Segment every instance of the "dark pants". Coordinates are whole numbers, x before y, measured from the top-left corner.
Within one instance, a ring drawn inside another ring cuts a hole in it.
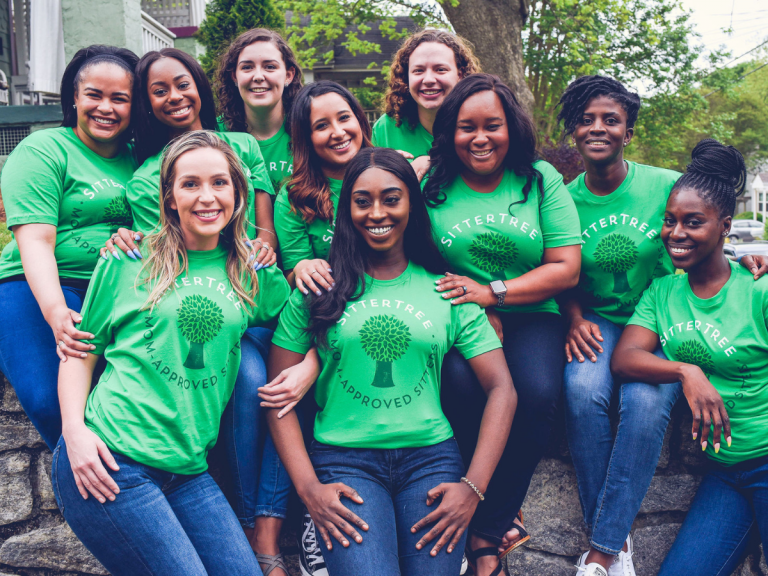
[[[507,445],[486,492],[485,501],[480,503],[470,526],[471,532],[499,545],[505,532],[509,531],[526,495],[531,478],[547,447],[561,392],[565,359],[564,352],[564,330],[561,316],[550,313],[501,313],[504,337],[503,349],[518,397],[518,404]],[[444,411],[452,427],[467,468],[476,447],[486,396],[468,363],[454,347],[445,357],[442,369],[442,383],[441,398]]]
[[[354,489],[364,500],[364,504],[357,504],[344,497],[341,502],[369,525],[369,531],[360,531],[363,541],[359,544],[350,538],[350,546],[344,549],[336,540],[330,552],[321,538],[324,559],[332,576],[359,576],[373,574],[380,576],[450,576],[459,574],[466,534],[462,538],[454,551],[449,555],[445,547],[434,557],[429,555],[437,539],[417,551],[415,546],[419,539],[434,526],[430,524],[417,533],[411,533],[411,526],[437,508],[439,500],[431,506],[426,506],[427,492],[442,483],[458,483],[463,473],[463,464],[455,441],[450,439],[435,445],[416,448],[390,449],[357,449],[332,446],[313,441],[310,446],[309,455],[320,482],[326,484],[340,482]]]
[[[57,391],[60,360],[56,352],[56,343],[54,333],[45,319],[28,283],[24,280],[0,283],[0,369],[13,387],[26,414],[50,449],[54,449],[61,435],[62,423]],[[80,312],[85,295],[86,289],[62,286],[62,290],[67,306],[76,312]]]

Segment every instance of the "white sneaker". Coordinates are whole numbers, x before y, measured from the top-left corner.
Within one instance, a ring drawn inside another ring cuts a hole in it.
[[[464,576],[467,573],[469,566],[466,554],[464,554],[462,558],[462,562],[460,570],[460,576]]]
[[[599,563],[591,563],[587,564],[585,563],[588,552],[585,552],[580,558],[578,566],[576,564],[577,570],[576,576],[609,576],[607,571]]]
[[[636,576],[632,560],[633,552],[633,543],[632,543],[631,535],[627,537],[627,552],[621,551],[608,571],[608,576]]]

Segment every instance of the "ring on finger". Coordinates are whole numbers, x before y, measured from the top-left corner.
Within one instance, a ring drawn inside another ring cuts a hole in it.
[[[111,236],[111,239],[113,243],[114,243],[119,236],[120,235],[116,233]]]
[[[63,340],[59,340],[58,345],[60,348],[64,348],[65,346],[65,342]]]
[[[467,293],[467,287],[465,286],[461,286],[461,287],[463,290],[463,295],[466,295]]]
[[[315,274],[319,273],[318,272],[316,269],[312,269],[310,272],[310,275]]]

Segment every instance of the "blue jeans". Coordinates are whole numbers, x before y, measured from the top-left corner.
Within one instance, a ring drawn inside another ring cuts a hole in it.
[[[342,503],[369,525],[369,530],[361,533],[363,541],[360,545],[351,540],[348,549],[335,542],[331,552],[326,547],[324,541],[320,539],[329,574],[336,576],[357,576],[374,573],[378,576],[443,575],[459,574],[466,537],[466,531],[455,550],[449,555],[444,549],[434,558],[429,553],[435,541],[419,550],[414,546],[432,524],[416,534],[411,533],[411,527],[437,507],[437,502],[430,507],[426,505],[427,492],[441,483],[459,482],[465,471],[456,441],[450,439],[435,445],[418,448],[394,449],[355,449],[332,446],[313,441],[310,446],[309,455],[320,482],[325,484],[341,482],[356,490],[365,501],[362,505],[345,498]]]
[[[164,574],[205,575],[263,575],[252,550],[226,498],[207,472],[196,475],[177,475],[144,465],[117,453],[113,453],[120,470],[109,472],[121,490],[114,501],[101,504],[93,496],[83,499],[77,488],[64,441],[62,437],[54,452],[52,464],[52,484],[57,503],[64,517],[76,535],[111,574],[136,576]]]
[[[675,541],[660,569],[659,576],[686,576],[693,574],[700,576],[725,576],[731,574],[743,558],[751,529],[756,525],[760,532],[764,553],[768,554],[768,455],[728,467],[712,463],[712,469],[702,480],[687,516]]]
[[[680,383],[656,385],[641,383],[625,383],[619,386],[614,381],[610,371],[610,358],[624,328],[588,311],[583,317],[599,326],[603,339],[603,353],[597,353],[597,362],[593,363],[587,358],[582,364],[575,359],[566,366],[564,374],[567,435],[576,473],[584,520],[591,532],[590,543],[596,550],[616,556],[621,550],[651,482],[660,454],[671,411],[681,391]],[[612,434],[609,412],[612,396],[618,391],[619,422],[615,440]],[[666,358],[660,348],[655,351],[656,356]]]
[[[267,376],[265,361],[271,344],[272,331],[265,328],[249,328],[241,340],[241,362],[232,396],[224,412],[221,423],[221,434],[233,479],[235,494],[235,511],[242,527],[254,527],[256,516],[285,518],[291,483],[288,475],[278,456],[267,425],[264,409],[259,406],[258,388],[266,384]]]
[[[59,365],[60,361],[57,355],[55,338],[52,330],[44,318],[41,310],[27,282],[22,280],[0,283],[0,369],[13,387],[26,414],[52,451],[61,436],[62,425],[57,390]],[[62,286],[67,307],[79,313],[85,296],[85,289]]]

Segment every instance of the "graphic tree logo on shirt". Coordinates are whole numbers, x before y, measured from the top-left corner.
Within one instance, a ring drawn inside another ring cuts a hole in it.
[[[104,213],[104,221],[111,224],[129,227],[132,226],[133,220],[131,210],[126,198],[123,196],[117,196],[106,206]]]
[[[368,356],[377,362],[376,370],[372,386],[380,388],[387,388],[395,386],[392,376],[392,362],[398,359],[407,351],[411,339],[411,335],[408,326],[402,321],[391,315],[377,315],[369,318],[365,321],[359,332],[361,343]]]
[[[519,251],[514,242],[501,234],[494,232],[478,235],[468,250],[473,262],[477,267],[486,272],[491,274],[494,279],[504,279],[502,272],[513,264],[518,259]]]
[[[178,310],[178,325],[182,334],[190,343],[190,350],[183,365],[188,368],[195,369],[201,369],[205,367],[204,356],[204,345],[215,337],[221,329],[223,324],[223,313],[220,307],[213,301],[203,296],[197,295],[191,295],[184,298]]]
[[[606,272],[613,273],[614,277],[614,293],[627,293],[630,289],[627,276],[627,272],[634,267],[638,259],[638,251],[636,246],[629,237],[620,234],[612,233],[602,239],[595,249],[594,256],[599,267]]]
[[[706,347],[699,342],[694,340],[687,340],[680,344],[676,351],[677,360],[681,362],[698,366],[709,377],[714,373],[715,367],[712,357]]]

